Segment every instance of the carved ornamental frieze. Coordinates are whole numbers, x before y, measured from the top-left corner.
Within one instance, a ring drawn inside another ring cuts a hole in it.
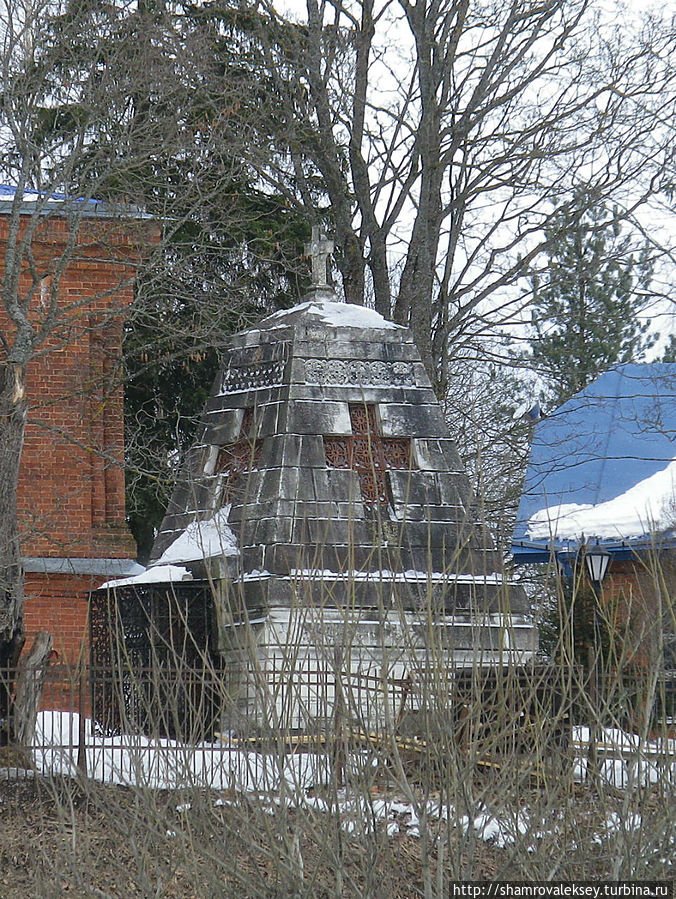
[[[222,395],[262,388],[269,388],[282,386],[284,382],[285,359],[277,361],[263,362],[257,364],[227,368],[224,372],[222,377],[220,393]]]
[[[407,362],[386,363],[382,361],[309,359],[305,361],[305,382],[309,384],[326,385],[392,386],[416,386],[413,366]]]

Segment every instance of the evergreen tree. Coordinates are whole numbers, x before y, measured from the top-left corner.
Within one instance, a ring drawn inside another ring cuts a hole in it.
[[[270,311],[294,304],[303,291],[302,249],[311,225],[281,191],[259,179],[256,162],[263,149],[272,158],[280,113],[265,60],[248,32],[252,25],[236,3],[220,3],[217,10],[181,1],[171,5],[162,0],[147,0],[125,9],[69,0],[44,21],[44,36],[35,48],[41,89],[31,136],[49,162],[51,145],[76,142],[84,119],[88,127],[79,152],[73,156],[68,190],[76,196],[88,192],[113,204],[133,202],[158,223],[162,235],[138,282],[136,296],[125,328],[124,359],[118,374],[125,377],[125,423],[128,520],[144,562],[172,491],[177,461],[192,442],[201,411],[221,361],[221,349],[228,336]],[[107,68],[114,68],[116,78],[96,91],[96,108],[89,101],[90,91],[63,91],[61,84],[94,85]]]
[[[127,509],[130,528],[137,542],[140,562],[146,563],[173,488],[178,461],[192,443],[203,407],[222,360],[222,348],[229,335],[251,324],[270,311],[294,305],[303,291],[297,268],[304,242],[310,235],[306,224],[274,196],[257,195],[252,185],[238,194],[238,224],[229,231],[227,218],[206,227],[189,219],[161,249],[160,257],[145,273],[127,324],[124,349],[125,375],[125,426],[127,477]],[[244,207],[258,215],[244,215]]]
[[[540,271],[531,275],[533,336],[529,338],[530,352],[524,357],[544,381],[543,400],[550,406],[558,406],[615,364],[638,360],[655,341],[656,335],[648,333],[650,320],[641,321],[640,316],[649,299],[648,291],[652,276],[652,265],[647,247],[637,249],[629,236],[625,235],[613,210],[602,204],[595,204],[593,196],[580,191],[571,203],[561,207],[546,230],[546,260]]]
[[[275,128],[275,100],[263,62],[246,35],[246,20],[237,17],[235,6],[221,4],[217,16],[183,3],[180,24],[182,36],[189,31],[205,50],[209,61],[203,65],[199,81],[186,85],[181,113],[192,139],[180,150],[158,148],[157,157],[137,181],[144,207],[168,222],[159,250],[141,281],[125,337],[125,412],[128,522],[138,545],[139,561],[146,563],[173,488],[178,462],[193,441],[203,407],[222,359],[222,348],[229,335],[249,325],[267,313],[296,303],[303,292],[302,248],[310,233],[310,225],[274,188],[260,184],[250,160],[259,145],[269,145]],[[172,88],[172,82],[158,85],[157,103]],[[152,115],[144,99],[143,114]],[[120,191],[120,181],[110,189]]]
[[[667,363],[676,363],[676,335],[672,333],[669,337],[668,342],[664,348],[662,356],[660,361]]]

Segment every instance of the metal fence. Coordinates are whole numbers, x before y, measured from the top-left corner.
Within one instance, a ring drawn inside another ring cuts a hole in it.
[[[142,668],[108,667],[69,669],[58,665],[47,669],[35,734],[24,754],[25,764],[11,763],[47,774],[85,774],[100,780],[117,783],[142,783],[155,787],[192,783],[218,788],[272,789],[282,775],[308,779],[326,774],[326,766],[335,763],[336,752],[370,753],[379,759],[394,751],[444,764],[459,757],[515,759],[582,753],[584,723],[591,720],[583,673],[545,667],[412,672],[404,677],[388,677],[386,672],[339,670],[298,661],[284,670],[255,667],[225,672],[208,665]],[[672,708],[676,678],[666,677],[640,680],[635,674],[629,679],[608,681],[603,687],[605,720],[594,720],[601,757],[628,765],[632,758],[644,759],[653,772],[673,771],[676,748],[672,718],[657,719],[655,710]],[[664,741],[648,743],[634,736],[647,721],[642,705],[649,698],[653,705],[649,726],[661,725]],[[0,739],[7,744],[11,722],[4,722]],[[9,683],[12,672],[0,672]]]

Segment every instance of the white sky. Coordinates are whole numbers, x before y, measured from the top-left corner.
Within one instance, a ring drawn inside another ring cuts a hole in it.
[[[400,5],[394,0],[389,5],[389,22],[382,29],[388,33],[376,37],[376,45],[391,42],[393,46],[386,55],[385,63],[375,61],[373,83],[377,85],[375,93],[386,109],[396,91],[396,83],[387,66],[395,66],[399,77],[407,64],[411,39],[407,25],[395,21],[403,15]],[[645,316],[651,320],[652,329],[660,332],[661,337],[649,358],[658,358],[670,334],[676,331],[676,323],[671,298],[675,294],[676,270],[672,261],[668,259],[657,268],[653,285],[657,299],[646,311]],[[676,2],[669,0],[659,3],[648,0],[629,0],[618,16],[619,4],[608,0],[600,0],[596,5],[602,19],[626,33],[639,28],[645,14],[651,11],[663,19],[671,19],[676,13]],[[639,217],[647,232],[665,246],[671,246],[676,234],[676,224],[673,211],[667,202],[653,203]],[[276,5],[277,10],[301,21],[305,21],[307,16],[305,3],[300,0],[280,0]],[[401,246],[405,248],[413,216],[404,214],[391,242],[390,253],[394,260],[397,256],[397,239],[401,240]],[[519,287],[493,294],[485,310],[494,316],[500,304],[513,302],[520,294]],[[528,321],[529,316],[519,314],[518,303],[507,315],[516,323],[515,335],[523,334],[523,326],[517,322]],[[473,240],[471,219],[468,218],[463,229],[462,239],[469,253]],[[472,278],[471,268],[462,279],[465,284]],[[389,3],[384,0],[375,7],[377,12]],[[359,5],[346,3],[346,7],[354,9]],[[328,7],[327,17],[331,18],[332,10]],[[488,202],[497,202],[497,197],[491,197]]]

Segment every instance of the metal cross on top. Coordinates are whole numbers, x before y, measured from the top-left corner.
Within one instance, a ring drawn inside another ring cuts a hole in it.
[[[318,226],[313,226],[311,241],[305,245],[305,255],[311,258],[312,270],[311,286],[327,289],[331,287],[329,276],[329,261],[334,249],[334,243],[328,239]]]
[[[222,501],[231,501],[237,498],[234,494],[241,485],[242,476],[258,468],[262,449],[262,444],[254,438],[254,421],[253,408],[245,408],[239,435],[237,442],[222,446],[219,451],[215,468],[215,473],[228,475],[227,485],[225,487]]]
[[[389,469],[408,470],[412,468],[411,443],[410,438],[384,438],[378,432],[374,405],[355,404],[349,404],[352,432],[352,437],[324,437],[324,448],[328,468],[353,469],[359,478],[363,502],[368,506],[389,503],[386,474]]]

